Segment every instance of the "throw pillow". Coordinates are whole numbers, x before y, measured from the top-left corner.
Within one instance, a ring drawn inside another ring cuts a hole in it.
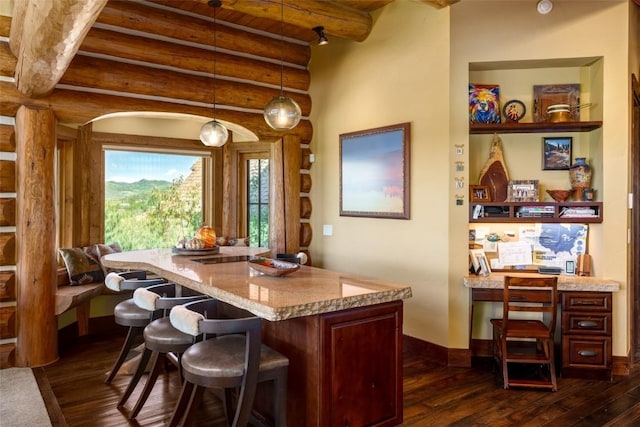
[[[104,274],[99,263],[94,260],[88,253],[91,251],[90,247],[77,248],[60,248],[59,251],[64,261],[69,277],[70,285],[78,285],[101,282],[104,282]]]
[[[101,259],[105,255],[115,253],[122,252],[122,249],[119,243],[113,243],[108,245],[104,244],[99,244],[95,245],[95,250],[97,254],[98,261],[102,269],[105,276],[112,272],[119,272],[122,270],[114,269],[104,266]]]

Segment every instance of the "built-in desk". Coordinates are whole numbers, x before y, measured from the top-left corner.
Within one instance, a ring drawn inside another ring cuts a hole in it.
[[[263,341],[289,358],[288,405],[288,424],[293,427],[352,425],[392,426],[402,423],[402,300],[412,296],[409,286],[306,266],[287,276],[279,277],[266,276],[252,270],[246,261],[207,264],[196,261],[210,256],[173,256],[170,249],[119,252],[102,257],[104,265],[113,268],[145,269],[177,283],[247,310],[266,320],[263,324]],[[257,248],[222,247],[217,257],[261,254],[269,250]]]
[[[619,290],[620,284],[614,281],[593,277],[567,276],[560,275],[558,279],[558,289],[560,293],[560,312],[557,320],[556,337],[557,354],[561,361],[561,374],[566,377],[582,377],[610,379],[612,374],[612,293]],[[463,283],[471,291],[469,348],[474,349],[472,334],[474,302],[503,302],[504,278],[507,273],[492,273],[488,276],[466,276]],[[508,273],[512,276],[534,277],[542,275],[535,273],[513,273]]]

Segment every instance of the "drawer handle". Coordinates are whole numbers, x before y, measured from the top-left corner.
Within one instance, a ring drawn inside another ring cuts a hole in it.
[[[579,321],[578,324],[579,327],[584,328],[594,328],[598,326],[597,322],[593,321]]]
[[[583,357],[596,357],[598,352],[586,350],[580,350],[582,351],[578,351],[578,355],[582,356]]]
[[[580,300],[575,302],[575,305],[588,306],[600,305],[598,303],[598,302],[599,301]]]

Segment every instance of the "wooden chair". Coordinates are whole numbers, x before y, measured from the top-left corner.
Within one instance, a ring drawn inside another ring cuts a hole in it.
[[[182,369],[185,380],[181,394],[170,422],[170,426],[189,425],[206,387],[224,389],[224,403],[229,425],[244,427],[250,421],[257,383],[266,382],[273,382],[273,409],[274,425],[281,427],[286,426],[286,406],[288,359],[280,353],[261,343],[261,319],[248,312],[232,307],[235,312],[232,319],[225,315],[224,307],[231,307],[213,298],[173,308],[170,314],[171,321],[174,326],[184,332],[195,336],[201,334],[204,339],[186,350],[182,358]],[[232,391],[237,389],[237,400],[234,411],[232,403]]]
[[[149,360],[153,360],[152,367],[142,391],[130,415],[130,419],[134,419],[142,408],[154,386],[164,362],[168,359],[180,369],[180,358],[182,353],[196,341],[192,336],[181,332],[172,326],[167,315],[172,307],[208,297],[173,283],[165,284],[136,289],[133,298],[136,305],[147,312],[147,316],[152,320],[143,330],[144,343],[145,347],[135,371],[126,390],[118,403],[118,408],[123,407],[144,373]]]
[[[128,332],[118,357],[104,382],[109,385],[118,372],[137,339],[142,336],[142,332],[145,326],[150,323],[149,311],[139,308],[134,302],[132,297],[117,304],[114,310],[114,316],[116,324],[128,327]],[[110,289],[117,292],[126,291],[133,291],[138,288],[161,284],[167,282],[162,278],[147,278],[147,273],[144,271],[131,271],[120,273],[110,273],[105,279],[105,285]]]
[[[556,372],[554,354],[554,336],[557,308],[557,277],[520,277],[506,276],[504,287],[503,319],[490,319],[493,326],[493,346],[494,358],[501,369],[505,388],[518,387],[547,388],[557,392]],[[530,377],[528,373],[522,377],[523,372],[517,377],[510,372],[510,368],[523,366],[515,364],[527,364],[545,367],[538,378]],[[515,313],[530,313],[543,319],[535,319],[528,315],[514,317]]]

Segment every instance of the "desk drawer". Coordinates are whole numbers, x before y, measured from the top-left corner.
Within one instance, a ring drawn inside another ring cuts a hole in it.
[[[611,368],[611,337],[579,337],[563,336],[563,367],[607,368]]]
[[[591,313],[569,312],[562,312],[562,334],[601,335],[611,336],[612,332],[612,313]]]
[[[611,293],[597,292],[562,292],[562,305],[564,311],[578,311],[601,312],[611,312],[612,302],[612,298]]]

